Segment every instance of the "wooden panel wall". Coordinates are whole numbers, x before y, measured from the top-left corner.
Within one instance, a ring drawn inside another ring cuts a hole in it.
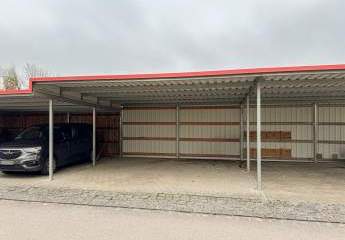
[[[119,154],[119,113],[105,114],[98,113],[96,119],[97,149],[101,151],[103,156],[114,156]],[[24,113],[22,114],[2,114],[0,118],[0,127],[4,127],[9,131],[12,136],[14,136],[24,129],[33,125],[40,124],[48,124],[48,114],[38,113]],[[70,114],[70,122],[75,123],[88,123],[92,124],[92,114]],[[61,123],[67,121],[67,114],[54,114],[54,123]]]

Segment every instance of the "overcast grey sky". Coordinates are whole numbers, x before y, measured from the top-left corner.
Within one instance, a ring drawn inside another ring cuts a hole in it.
[[[29,1],[1,0],[0,9],[0,65],[13,64],[20,66],[26,62],[39,64],[60,75],[74,74],[131,73],[151,72],[184,71],[274,66],[345,63],[345,0],[291,0],[287,1],[267,0],[218,0],[173,0],[169,1],[159,0],[112,0],[43,0]]]

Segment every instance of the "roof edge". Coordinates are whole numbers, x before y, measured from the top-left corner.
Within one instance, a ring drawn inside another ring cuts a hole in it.
[[[238,69],[216,70],[203,71],[179,72],[154,73],[132,74],[94,75],[78,75],[72,76],[50,77],[36,77],[30,78],[29,84],[29,88],[24,90],[0,90],[0,95],[5,95],[28,94],[32,93],[32,88],[33,82],[50,82],[73,81],[85,81],[108,80],[129,80],[152,79],[182,78],[222,76],[241,75],[263,74],[276,73],[290,73],[299,72],[322,71],[345,70],[345,64],[329,64],[327,65],[311,65],[297,66],[275,67],[246,68]]]

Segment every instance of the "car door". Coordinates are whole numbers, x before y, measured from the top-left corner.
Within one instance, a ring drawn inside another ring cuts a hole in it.
[[[54,154],[56,157],[56,162],[57,166],[61,166],[66,165],[70,162],[71,152],[71,147],[70,143],[71,137],[71,133],[68,127],[60,126],[56,127],[54,127]]]
[[[84,159],[88,157],[90,153],[89,152],[90,150],[88,146],[89,145],[88,142],[87,134],[85,133],[86,129],[84,129],[82,125],[77,125],[77,124],[73,126],[72,135],[71,148],[75,161],[80,161],[86,160],[88,159]]]

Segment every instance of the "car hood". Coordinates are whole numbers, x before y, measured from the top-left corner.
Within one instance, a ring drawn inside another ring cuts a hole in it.
[[[10,142],[5,142],[0,144],[0,148],[14,148],[31,147],[36,147],[41,146],[45,143],[43,141],[39,140],[25,140],[17,139],[19,140],[8,141]]]

